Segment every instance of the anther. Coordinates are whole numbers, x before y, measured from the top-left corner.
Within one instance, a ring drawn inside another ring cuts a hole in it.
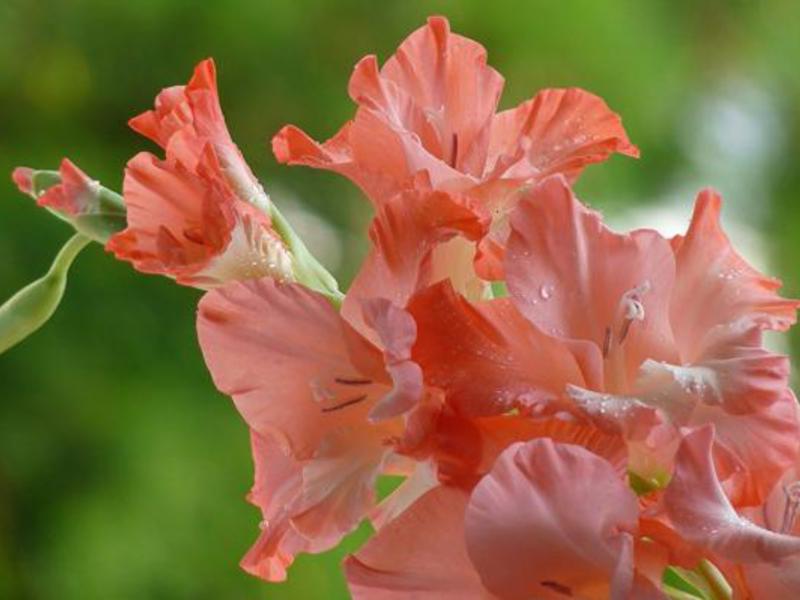
[[[610,348],[612,340],[612,332],[610,327],[606,327],[605,330],[602,352],[603,357],[606,358],[610,352]]]
[[[326,407],[321,409],[322,412],[325,413],[337,411],[342,409],[359,403],[367,399],[368,396],[365,394],[330,407]]]
[[[350,385],[355,386],[372,384],[374,382],[372,380],[363,378],[355,378],[335,377],[334,380],[337,383],[344,385]]]
[[[451,156],[450,165],[454,168],[456,168],[458,155],[458,135],[453,133],[451,143]]]

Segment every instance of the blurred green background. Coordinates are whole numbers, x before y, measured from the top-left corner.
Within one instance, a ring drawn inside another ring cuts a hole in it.
[[[509,108],[542,87],[576,85],[598,93],[622,116],[629,134],[642,150],[641,161],[618,158],[589,170],[578,187],[582,197],[619,224],[650,224],[671,232],[688,214],[696,188],[710,183],[727,195],[726,218],[753,260],[784,279],[790,293],[799,294],[800,222],[800,2],[786,1],[584,1],[236,0],[198,2],[190,0],[0,0],[0,175],[20,164],[52,168],[65,155],[110,187],[119,189],[123,165],[136,151],[155,148],[125,128],[126,119],[146,109],[160,88],[187,81],[195,62],[212,55],[218,62],[222,103],[234,138],[279,205],[286,207],[344,283],[351,278],[364,251],[369,209],[351,184],[330,174],[276,165],[267,140],[286,122],[299,124],[317,138],[327,138],[354,112],[345,87],[353,64],[368,52],[386,58],[405,35],[436,13],[449,15],[454,30],[480,40],[508,82],[502,105]],[[299,560],[285,586],[267,585],[244,574],[236,564],[258,533],[259,514],[243,500],[252,476],[246,431],[229,401],[214,390],[195,342],[194,311],[199,294],[158,277],[141,276],[94,245],[77,260],[64,304],[47,328],[0,358],[0,598],[73,599],[114,598],[345,598],[346,592],[338,564],[345,550]],[[14,189],[6,175],[0,191],[0,299],[42,273],[70,232]]]

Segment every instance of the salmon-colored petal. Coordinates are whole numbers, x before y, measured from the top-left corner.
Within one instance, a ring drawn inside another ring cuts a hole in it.
[[[560,173],[573,182],[586,165],[603,161],[616,152],[637,158],[640,152],[629,140],[618,115],[612,111],[601,98],[578,88],[541,90],[535,97],[514,108],[499,113],[493,118],[487,170],[495,175],[526,181],[534,179],[541,180],[551,174]]]
[[[729,560],[746,563],[777,562],[800,553],[800,537],[779,534],[758,526],[737,514],[724,492],[715,472],[712,453],[714,436],[714,428],[709,425],[686,434],[677,455],[675,473],[664,495],[665,507],[674,526],[690,542]]]
[[[177,275],[200,270],[229,243],[233,226],[233,216],[231,210],[225,210],[215,201],[214,191],[224,194],[224,188],[211,185],[196,174],[189,171],[178,163],[163,161],[148,153],[139,153],[127,164],[123,188],[127,209],[128,228],[110,239],[106,248],[119,259],[131,261],[138,270],[150,273],[173,272]]]
[[[248,499],[262,511],[261,535],[242,560],[241,565],[244,570],[257,577],[270,581],[284,581],[296,554],[310,550],[311,543],[296,531],[290,520],[292,512],[302,488],[302,464],[291,457],[278,439],[270,435],[261,435],[251,430],[251,442],[255,471],[255,482]]]
[[[439,486],[424,494],[404,512],[384,526],[362,549],[345,561],[345,572],[351,594],[355,600],[398,600],[402,599],[471,600],[495,598],[482,585],[464,547],[464,512],[468,497],[467,493],[456,487]]]
[[[719,343],[719,330],[730,324],[742,321],[764,329],[786,330],[795,322],[798,301],[785,299],[776,294],[781,284],[778,280],[766,277],[754,269],[733,249],[719,222],[721,203],[720,195],[707,188],[698,195],[692,220],[685,237],[673,239],[677,266],[676,277],[670,305],[671,319],[683,362],[695,362],[712,346]],[[732,328],[731,335],[739,335],[740,328]]]
[[[408,307],[417,322],[418,336],[413,351],[413,359],[422,366],[427,384],[443,388],[449,403],[464,415],[481,416],[496,415],[518,407],[530,410],[558,401],[568,383],[584,384],[584,375],[574,355],[563,343],[542,333],[528,322],[507,299],[471,304],[455,292],[449,282],[441,282],[417,294]]]
[[[464,197],[436,191],[410,191],[399,195],[381,206],[370,229],[372,248],[349,290],[343,306],[343,314],[354,324],[361,322],[361,302],[371,298],[385,298],[402,308],[416,291],[438,280],[452,276],[464,291],[474,285],[477,278],[472,269],[473,255],[468,251],[456,257],[452,252],[441,253],[442,245],[462,238],[465,244],[478,239],[485,230],[486,221],[480,210]]]
[[[621,479],[627,474],[628,453],[625,441],[620,435],[606,432],[587,422],[559,416],[537,418],[510,414],[470,419],[443,410],[429,434],[429,451],[437,465],[437,472],[440,480],[470,487],[491,470],[497,459],[510,445],[535,439],[546,438],[558,443],[579,445],[609,462],[617,471]]]
[[[150,139],[167,151],[170,157],[182,163],[187,169],[194,170],[206,143],[211,143],[222,164],[229,162],[239,162],[246,179],[254,180],[231,138],[226,126],[219,100],[216,79],[216,69],[213,59],[202,60],[195,68],[193,75],[187,85],[167,88],[156,97],[154,109],[143,113],[128,122],[132,129]]]
[[[32,195],[34,194],[33,183],[33,169],[26,167],[16,167],[12,172],[12,180],[22,194]]]
[[[354,423],[368,425],[366,415],[374,402],[387,388],[361,373],[353,364],[346,341],[347,325],[325,297],[298,285],[278,284],[266,278],[228,284],[205,295],[200,303],[198,313],[198,335],[206,363],[219,390],[231,396],[248,424],[258,432],[268,434],[276,429],[286,437],[296,459],[312,458],[326,433]]]
[[[123,187],[127,211],[127,229],[111,237],[105,248],[119,259],[129,261],[141,272],[171,275],[180,283],[207,288],[232,280],[253,278],[269,275],[281,280],[292,278],[291,259],[282,241],[272,229],[269,218],[257,208],[238,199],[223,177],[216,157],[207,149],[194,172],[172,160],[161,161],[149,153],[140,153],[127,164]]]
[[[73,163],[68,159],[64,159],[60,165],[59,172],[61,179],[61,183],[53,186],[37,198],[37,204],[55,211],[65,216],[74,217],[98,211],[99,206],[97,191],[99,184],[91,179]],[[22,191],[23,186],[18,184]]]
[[[781,561],[776,565],[765,563],[745,565],[742,569],[747,588],[748,597],[758,600],[787,599],[800,597],[800,556],[793,556]]]
[[[639,230],[627,235],[614,234],[603,225],[600,215],[580,205],[563,176],[552,176],[526,193],[512,216],[512,232],[509,238],[506,271],[509,289],[517,305],[526,317],[547,333],[565,338],[591,341],[605,357],[606,392],[624,392],[628,390],[643,360],[674,357],[668,303],[675,270],[672,251],[667,241],[653,231]]]
[[[381,70],[381,76],[394,83],[412,97],[415,104],[421,108],[436,133],[436,139],[428,142],[427,149],[448,164],[462,172],[480,177],[485,162],[492,116],[495,112],[503,87],[503,78],[487,64],[486,51],[481,45],[467,38],[451,33],[447,19],[440,17],[430,17],[427,25],[410,34]]]
[[[467,550],[486,587],[501,597],[527,599],[554,591],[582,598],[627,598],[633,581],[632,534],[637,528],[638,508],[636,497],[609,463],[581,447],[541,439],[510,446],[498,459],[493,469],[473,490],[466,512],[466,530]]]
[[[122,260],[128,260],[141,271],[172,276],[181,283],[207,289],[234,279],[245,279],[269,275],[282,280],[292,279],[291,258],[282,240],[272,228],[269,216],[269,199],[230,137],[219,102],[214,62],[210,58],[198,64],[189,84],[165,89],[156,99],[155,108],[131,120],[130,126],[166,149],[166,160],[160,161],[150,154],[141,153],[129,161],[123,186],[128,213],[128,228],[110,239],[107,248]]]
[[[758,345],[732,343],[710,356],[704,357],[700,363],[677,365],[649,360],[643,363],[638,387],[642,389],[657,388],[662,397],[668,397],[672,409],[682,406],[694,406],[697,402],[712,406],[718,406],[732,414],[747,414],[766,409],[784,395],[788,386],[790,365],[787,357],[773,354]]]
[[[397,146],[396,139],[382,130],[382,123],[373,129],[375,144],[381,146],[381,151],[376,153],[364,153],[370,162],[363,163],[356,158],[350,139],[353,122],[347,122],[336,135],[322,144],[313,140],[304,132],[292,125],[284,126],[272,139],[272,149],[277,161],[284,164],[299,165],[328,170],[341,174],[360,187],[370,199],[388,198],[396,192],[395,178],[405,179],[408,175],[401,149]]]
[[[714,457],[718,477],[722,481],[728,496],[738,506],[757,506],[763,503],[784,472],[795,463],[800,443],[800,424],[797,401],[791,391],[786,390],[781,399],[757,412],[745,415],[735,415],[714,407],[698,405],[688,424],[691,428],[711,423],[715,426]]]
[[[374,509],[376,504],[375,483],[380,470],[390,448],[385,442],[396,430],[391,427],[374,427],[364,424],[352,424],[330,432],[322,440],[313,458],[304,463],[302,473],[302,493],[295,512],[292,516],[292,524],[301,534],[315,543],[315,551],[326,550],[333,547],[347,534],[356,528]]]
[[[376,298],[364,302],[364,312],[366,324],[376,332],[383,350],[386,369],[394,384],[393,390],[380,399],[370,412],[369,417],[374,422],[398,416],[411,410],[422,398],[424,391],[422,370],[411,358],[411,349],[416,339],[417,331],[416,323],[409,313],[395,306],[391,301],[381,298]]]

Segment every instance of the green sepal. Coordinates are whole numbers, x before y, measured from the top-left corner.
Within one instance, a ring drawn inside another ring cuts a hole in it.
[[[40,328],[53,314],[61,301],[66,286],[68,271],[75,258],[91,239],[81,234],[75,234],[60,250],[46,274],[17,292],[0,307],[0,354],[20,342]]]
[[[339,289],[337,281],[311,253],[283,215],[282,215],[273,201],[270,205],[269,214],[274,229],[282,239],[290,253],[292,258],[293,275],[296,281],[328,297],[335,306],[340,306],[344,296]]]
[[[694,570],[671,566],[665,569],[662,580],[664,591],[667,596],[679,600],[695,599],[704,600],[732,600],[733,596],[732,588],[717,568],[710,561],[703,559]]]

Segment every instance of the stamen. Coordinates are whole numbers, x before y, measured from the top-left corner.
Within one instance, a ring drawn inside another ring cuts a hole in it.
[[[643,321],[645,317],[645,309],[640,297],[650,289],[650,285],[648,281],[645,282],[630,290],[624,294],[620,302],[620,306],[622,321],[618,338],[618,344],[622,344],[628,335],[632,321]]]
[[[458,135],[453,133],[451,142],[450,165],[454,168],[456,168],[457,161],[458,155]]]
[[[183,231],[183,236],[188,240],[194,243],[203,245],[205,241],[202,230],[198,227],[191,228],[185,228]]]
[[[321,409],[322,412],[325,413],[337,411],[347,407],[361,402],[367,399],[368,396],[365,394],[330,407],[326,407]]]
[[[540,585],[549,589],[557,593],[565,596],[572,597],[572,591],[569,587],[554,581],[539,581]]]
[[[786,500],[781,527],[779,533],[786,534],[793,530],[800,506],[800,481],[797,481],[787,486],[784,486],[783,489]]]
[[[605,333],[602,351],[602,354],[604,358],[608,356],[612,340],[612,332],[610,327],[605,327]]]
[[[353,378],[335,377],[334,380],[337,383],[344,385],[351,385],[355,386],[362,385],[368,385],[373,383],[373,381],[369,379],[361,378]]]

